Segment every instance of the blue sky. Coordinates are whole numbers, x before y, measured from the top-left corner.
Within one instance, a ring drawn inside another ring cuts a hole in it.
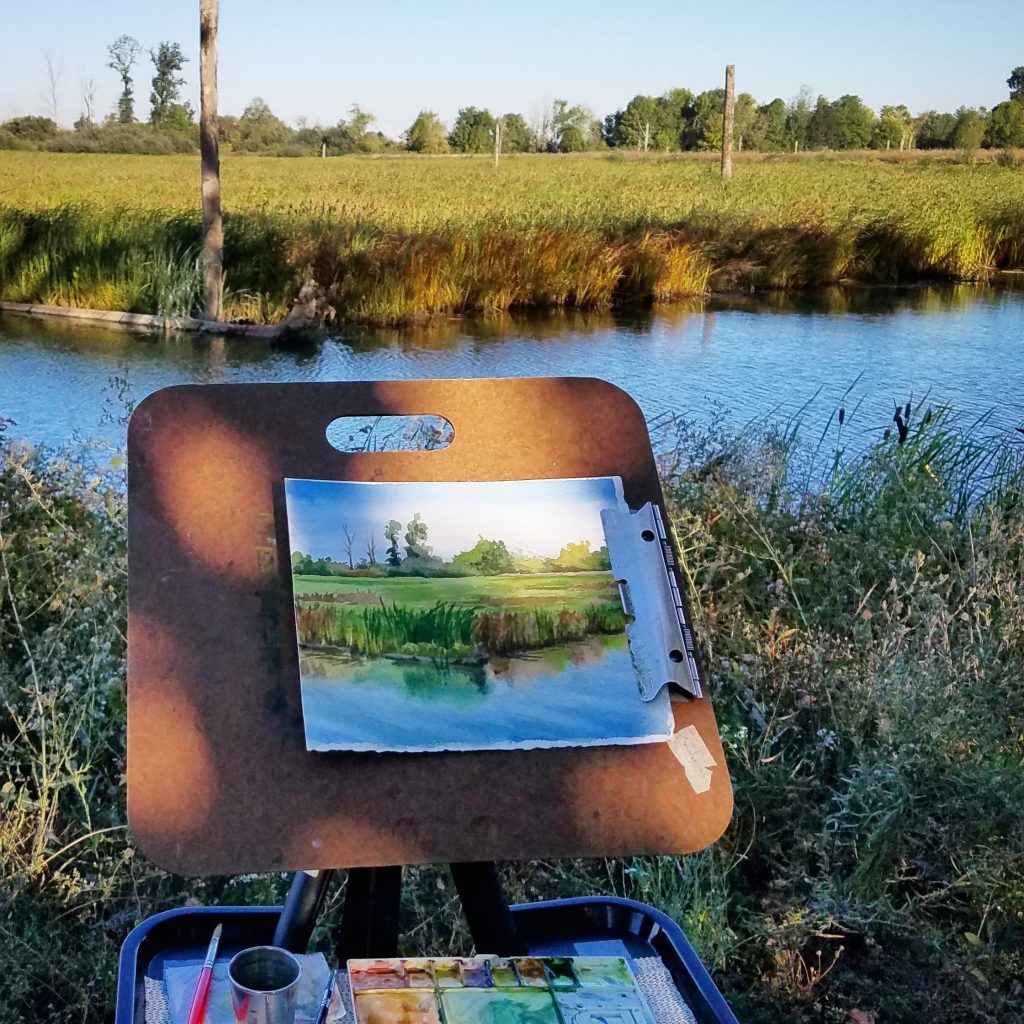
[[[605,542],[599,511],[618,505],[616,484],[609,478],[575,480],[469,483],[358,483],[300,480],[286,480],[290,550],[341,561],[344,557],[343,524],[355,535],[355,558],[365,556],[367,535],[374,535],[377,559],[383,561],[388,543],[382,532],[391,518],[402,523],[402,545],[406,525],[417,511],[428,528],[427,542],[434,554],[446,560],[475,544],[479,536],[504,541],[511,552],[539,556],[556,556],[567,543],[588,539],[595,550]]]
[[[680,84],[697,91],[719,85],[726,62],[737,65],[737,89],[752,92],[760,102],[793,96],[803,84],[832,98],[847,92],[859,94],[870,106],[904,102],[914,111],[994,104],[1006,98],[1005,80],[1013,66],[1024,64],[1024,1],[996,0],[974,6],[951,0],[777,0],[737,0],[729,5],[682,1],[641,3],[520,0],[513,4],[410,0],[355,5],[313,0],[272,3],[267,0],[221,0],[221,109],[238,114],[252,97],[261,95],[284,120],[334,123],[355,102],[377,115],[381,130],[398,136],[424,107],[450,120],[462,105],[525,113],[559,96],[589,106],[601,117],[640,93],[658,94]],[[45,54],[62,70],[59,118],[69,125],[81,112],[82,83],[93,77],[100,113],[113,109],[118,91],[117,75],[106,68],[106,46],[123,32],[134,36],[148,49],[162,40],[179,41],[189,56],[187,98],[197,100],[198,0],[152,3],[124,0],[6,0],[0,22],[0,119],[27,112],[46,113]],[[146,110],[151,69],[148,62],[136,71],[137,112]]]

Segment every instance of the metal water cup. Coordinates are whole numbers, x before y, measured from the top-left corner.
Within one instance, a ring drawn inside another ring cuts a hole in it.
[[[272,946],[259,946],[240,951],[229,963],[228,976],[231,987],[234,1018],[237,1024],[293,1024],[295,1018],[301,966],[297,958],[285,950]]]

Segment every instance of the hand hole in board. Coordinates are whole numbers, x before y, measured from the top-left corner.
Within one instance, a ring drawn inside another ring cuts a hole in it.
[[[655,536],[654,532],[648,529],[646,529],[641,532],[641,536],[644,541],[651,542],[655,541]]]
[[[455,431],[449,420],[437,415],[383,415],[379,416],[343,416],[335,419],[326,427],[326,437],[331,446],[342,452],[389,452],[438,451],[446,448],[453,442]]]
[[[675,663],[679,663],[683,661],[684,655],[680,650],[676,649],[669,650],[669,657],[671,661]]]

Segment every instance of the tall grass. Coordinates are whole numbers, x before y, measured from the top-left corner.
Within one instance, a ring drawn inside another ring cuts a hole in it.
[[[1019,445],[925,407],[914,411],[902,445],[897,431],[866,451],[842,451],[806,467],[789,428],[767,424],[740,434],[678,422],[663,439],[663,478],[736,796],[736,817],[722,841],[696,857],[531,862],[504,869],[513,900],[612,892],[654,903],[682,922],[743,1021],[849,1024],[853,1009],[898,1024],[1020,1024],[1024,945],[1024,455]],[[0,438],[0,835],[0,976],[5,982],[0,1021],[45,1020],[54,1024],[111,1019],[118,945],[135,922],[172,904],[279,902],[286,882],[279,877],[191,880],[169,878],[135,851],[124,825],[125,552],[122,487],[69,458],[40,459]],[[437,868],[413,868],[406,875],[401,948],[411,953],[470,949],[449,877]],[[328,899],[325,925],[337,923],[341,892]]]
[[[300,603],[295,612],[299,641],[305,645],[346,647],[356,654],[374,657],[394,653],[416,653],[439,657],[466,655],[477,649],[489,655],[506,655],[581,639],[594,634],[621,632],[626,624],[621,610],[612,605],[591,605],[579,612],[566,609],[555,611],[540,608],[515,611],[496,611],[460,606],[440,601],[427,608],[410,607],[381,600],[379,604],[359,607],[327,603]]]
[[[520,157],[496,170],[484,161],[337,158],[329,161],[243,158],[225,166],[227,316],[281,320],[303,284],[314,282],[340,318],[394,324],[422,317],[526,308],[592,308],[673,298],[714,290],[821,286],[847,280],[875,283],[988,280],[996,271],[1024,269],[1024,218],[1018,198],[1020,169],[991,163],[971,166],[930,161],[768,161],[744,164],[726,190],[706,161]],[[5,299],[156,311],[174,280],[187,275],[200,236],[191,160],[175,157],[149,158],[11,153],[0,173],[0,293]]]

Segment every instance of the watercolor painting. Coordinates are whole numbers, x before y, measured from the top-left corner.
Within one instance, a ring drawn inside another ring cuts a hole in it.
[[[618,478],[434,483],[368,483],[287,479],[285,485],[306,748],[313,750],[413,751],[499,749],[662,741],[671,735],[671,713],[666,693],[647,703],[641,700],[624,630],[626,622],[616,582],[611,573],[600,513],[604,508],[626,509]]]

